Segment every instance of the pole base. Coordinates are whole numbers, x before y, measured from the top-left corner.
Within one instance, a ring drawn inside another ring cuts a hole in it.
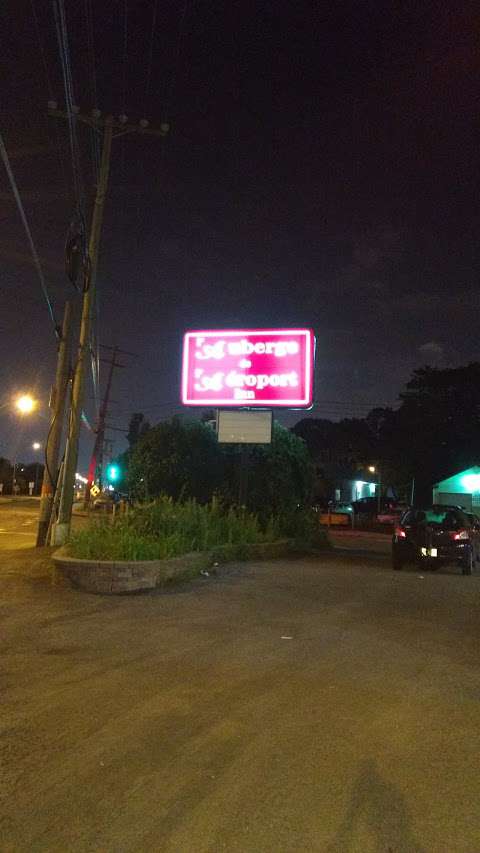
[[[65,544],[68,538],[70,531],[70,525],[67,523],[57,523],[53,526],[52,537],[52,544],[57,546],[61,546]]]
[[[41,547],[45,545],[47,536],[49,523],[48,520],[40,520],[38,523],[37,538],[36,543],[36,547]]]

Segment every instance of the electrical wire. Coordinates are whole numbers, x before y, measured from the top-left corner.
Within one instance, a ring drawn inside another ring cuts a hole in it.
[[[144,107],[144,118],[147,114],[149,93],[151,77],[154,41],[156,26],[158,4],[158,0],[153,0],[152,11],[152,25],[150,41],[149,54],[147,65],[145,84]]]
[[[10,183],[28,240],[35,267],[36,267],[42,292],[46,302],[49,315],[57,338],[59,337],[59,330],[54,315],[53,304],[50,298],[48,291],[39,256],[34,243],[33,238],[13,172],[10,163],[4,140],[0,130],[0,151],[8,176]]]
[[[90,351],[91,367],[92,376],[93,392],[95,407],[95,418],[98,419],[100,407],[99,356],[99,350],[97,336],[97,328],[92,328]],[[97,317],[93,318],[96,322]]]
[[[87,43],[87,52],[90,75],[90,82],[92,105],[94,109],[98,109],[97,96],[96,67],[94,36],[94,25],[93,12],[91,0],[85,0],[85,12]],[[97,128],[91,127],[91,138],[92,158],[94,163],[95,177],[96,183],[98,183],[100,168],[100,144]]]
[[[306,415],[311,411],[317,409],[321,409],[321,415],[325,415],[327,418],[358,419],[362,420],[374,409],[380,408],[383,409],[392,408],[399,405],[398,402],[394,403],[358,404],[346,401],[316,401],[310,410],[304,410]],[[156,413],[154,412],[165,408],[180,409],[185,409],[176,399],[161,403],[148,405],[137,404],[135,409],[144,413]],[[128,410],[123,410],[116,413],[117,417],[130,414]],[[300,418],[302,414],[302,410],[296,410]],[[205,408],[216,408],[211,406],[206,405]]]
[[[167,121],[170,113],[174,84],[175,75],[178,71],[180,57],[184,33],[184,28],[188,7],[188,0],[185,1],[180,17],[177,42],[172,62],[170,64],[171,72],[168,84],[165,87],[164,110],[164,116]]]
[[[123,56],[122,79],[123,110],[126,114],[127,103],[126,105],[126,89],[127,73],[126,75],[127,68],[126,61],[127,55],[128,33],[128,0],[124,0],[124,17],[123,40]]]
[[[127,57],[128,35],[128,4],[127,0],[124,0],[124,16],[123,39],[123,53],[122,76],[122,113],[124,117],[127,112]],[[125,136],[123,136],[121,142],[121,178],[122,184],[125,184],[125,142],[126,144]]]
[[[54,96],[47,64],[46,55],[41,35],[38,17],[36,9],[35,0],[31,0],[32,15],[35,25],[36,32],[39,45],[46,78],[49,96],[52,101]]]
[[[95,293],[90,338],[90,353],[93,393],[95,404],[95,415],[98,419],[100,403],[100,393],[99,389],[100,377],[99,362],[100,358],[99,351],[99,310],[98,293],[96,288]],[[91,95],[94,109],[98,109],[97,96],[96,65],[94,35],[94,20],[91,0],[85,0],[84,4],[87,38],[88,57],[91,87]],[[99,134],[97,128],[91,127],[91,144],[92,158],[94,166],[95,182],[98,186],[101,159]]]
[[[53,473],[50,469],[48,463],[48,449],[50,441],[53,428],[57,418],[57,413],[55,412],[50,424],[45,443],[45,467],[47,470],[49,478],[53,488],[53,494],[55,495],[57,485],[58,473],[61,467],[59,467],[56,478],[53,475]],[[70,381],[70,377],[69,376],[66,381],[65,388],[65,393],[67,389]]]
[[[47,61],[46,53],[43,40],[41,34],[40,26],[36,7],[35,0],[31,0],[32,17],[34,22],[35,29],[45,75],[46,82],[50,100],[54,101],[54,94]],[[60,165],[60,169],[66,184],[67,182],[67,173],[66,166],[61,147],[59,131],[57,123],[54,123],[55,144]],[[47,136],[49,139],[49,131],[47,131]],[[48,128],[51,124],[47,122]]]
[[[73,83],[64,0],[58,0],[54,5],[55,19],[62,70],[67,110],[73,176],[76,206],[76,211],[70,230],[72,238],[70,242],[77,255],[77,269],[81,266],[85,274],[84,279],[86,287],[89,280],[88,269],[90,261],[87,246],[87,230],[85,216],[85,196],[81,168],[74,98]],[[95,102],[97,97],[92,7],[90,0],[86,0],[85,7],[87,30],[88,51],[90,60],[92,93]],[[95,356],[95,341],[91,334],[89,343],[91,356],[92,379],[97,408],[99,397],[98,367],[99,359],[98,348]],[[97,180],[100,160],[98,145],[97,131],[93,129],[95,136],[93,145],[94,151],[93,156]],[[95,301],[94,310],[98,312],[98,302]]]
[[[85,203],[85,198],[81,171],[78,138],[77,134],[76,117],[74,111],[74,104],[73,84],[68,39],[68,33],[63,0],[55,0],[54,7],[55,19],[64,86],[68,121],[74,191],[78,214],[84,219]]]

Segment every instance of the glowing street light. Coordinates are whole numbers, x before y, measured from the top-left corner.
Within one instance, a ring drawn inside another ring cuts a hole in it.
[[[29,414],[33,412],[36,407],[36,402],[32,396],[28,394],[25,394],[18,397],[15,402],[15,406],[18,411],[22,414]]]
[[[41,448],[41,444],[37,441],[32,444],[32,449],[36,451],[40,450]]]
[[[376,469],[374,465],[369,465],[368,467],[368,471],[372,473],[375,473],[376,471]]]

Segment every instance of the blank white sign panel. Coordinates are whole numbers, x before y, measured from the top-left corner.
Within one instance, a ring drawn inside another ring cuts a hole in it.
[[[239,411],[219,410],[217,424],[218,442],[223,443],[256,444],[270,444],[272,435],[272,411]]]

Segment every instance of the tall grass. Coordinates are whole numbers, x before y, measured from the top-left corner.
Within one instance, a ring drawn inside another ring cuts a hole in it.
[[[273,518],[263,528],[256,516],[244,510],[224,507],[215,499],[207,505],[202,505],[193,500],[178,503],[164,496],[147,505],[137,507],[127,515],[118,518],[113,523],[103,522],[94,523],[70,537],[70,550],[72,555],[82,559],[113,560],[139,560],[162,559],[196,551],[210,551],[220,546],[241,546],[279,539],[282,532],[282,522]]]

